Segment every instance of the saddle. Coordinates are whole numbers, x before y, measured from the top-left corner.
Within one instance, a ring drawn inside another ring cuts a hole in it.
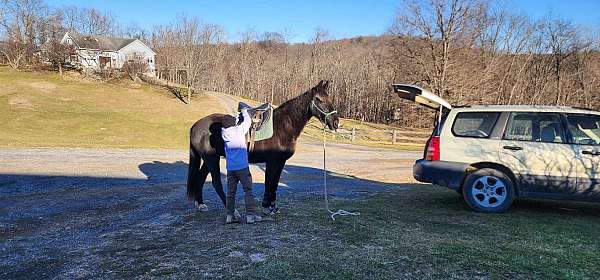
[[[270,103],[267,103],[254,107],[242,102],[239,102],[238,107],[238,111],[241,111],[243,109],[247,109],[249,114],[251,118],[252,123],[249,131],[246,136],[246,140],[248,144],[248,150],[251,151],[253,150],[255,142],[271,138],[273,134],[273,121],[272,119],[273,109]]]

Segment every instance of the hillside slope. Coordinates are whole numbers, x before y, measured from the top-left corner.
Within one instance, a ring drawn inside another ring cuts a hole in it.
[[[208,94],[201,94],[192,99],[192,105],[186,105],[173,96],[168,90],[160,87],[136,84],[125,80],[112,83],[104,83],[84,81],[76,78],[63,77],[51,72],[24,72],[11,70],[6,67],[0,67],[0,146],[9,147],[48,147],[52,146],[73,147],[112,147],[165,148],[186,149],[188,145],[188,129],[198,119],[209,114],[223,111],[220,101]]]
[[[216,92],[204,92],[194,97],[190,105],[186,105],[163,87],[145,84],[138,84],[125,80],[108,83],[92,82],[69,76],[61,77],[55,72],[32,72],[14,71],[6,67],[0,67],[0,82],[3,86],[0,90],[0,147],[100,147],[188,149],[188,130],[193,123],[204,116],[214,113],[232,113],[240,100],[255,105],[259,103],[254,101]],[[354,144],[403,149],[421,149],[423,140],[406,141],[391,145],[389,131],[391,127],[344,119],[341,122],[341,130],[335,135],[328,133],[328,140],[350,143],[348,132],[354,128],[357,132]],[[322,136],[322,126],[314,117],[304,130],[301,138],[321,140]]]

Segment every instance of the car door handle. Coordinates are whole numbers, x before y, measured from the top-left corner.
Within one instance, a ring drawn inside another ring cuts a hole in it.
[[[516,151],[521,150],[523,150],[523,148],[518,146],[503,146],[504,149]]]
[[[599,151],[595,151],[586,150],[582,151],[582,154],[586,154],[594,156],[596,156],[600,155],[600,152]]]

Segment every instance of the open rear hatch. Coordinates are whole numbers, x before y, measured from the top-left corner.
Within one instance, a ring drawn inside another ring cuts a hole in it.
[[[452,107],[447,101],[429,91],[415,85],[405,84],[392,84],[393,90],[400,98],[412,101],[426,107],[436,111],[436,116],[434,120],[434,130],[431,136],[427,141],[425,147],[423,159],[426,160],[440,160],[440,136],[441,130],[445,117]]]
[[[446,110],[451,110],[452,106],[446,101],[440,97],[434,94],[429,91],[419,87],[415,85],[405,84],[392,84],[393,89],[396,94],[401,98],[412,101],[419,104],[432,109],[441,111]]]

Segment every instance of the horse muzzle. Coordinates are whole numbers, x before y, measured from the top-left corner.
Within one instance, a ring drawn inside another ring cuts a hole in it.
[[[339,119],[336,113],[336,115],[330,117],[326,119],[326,124],[330,130],[335,131],[339,128]]]

